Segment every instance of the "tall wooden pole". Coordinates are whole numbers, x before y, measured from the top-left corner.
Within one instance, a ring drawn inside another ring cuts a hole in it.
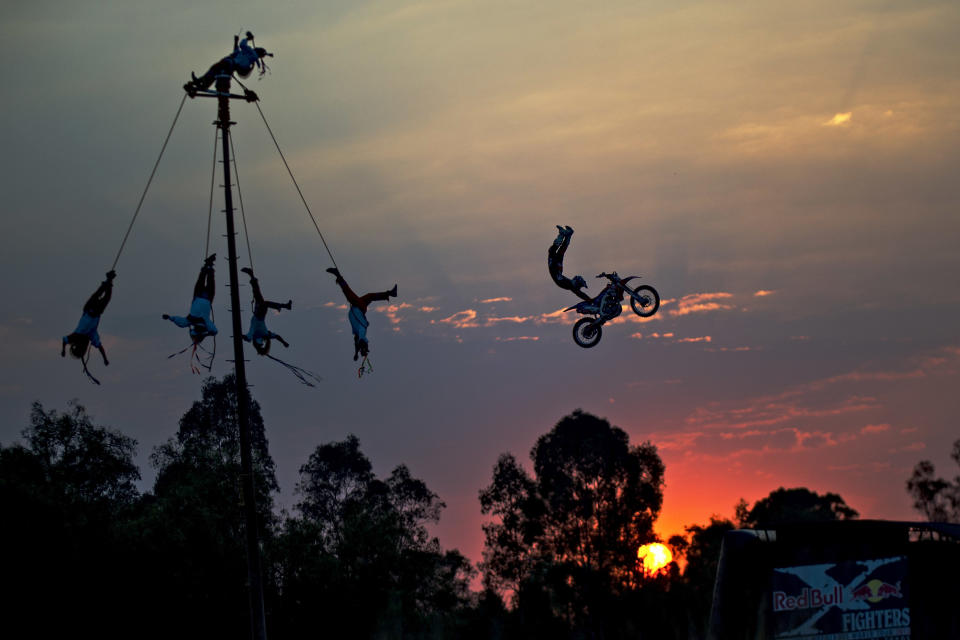
[[[228,261],[230,281],[230,295],[238,420],[241,455],[241,479],[246,527],[246,537],[251,625],[251,637],[255,640],[266,640],[266,629],[257,517],[249,422],[249,397],[246,380],[240,313],[237,260],[231,186],[229,130],[231,125],[229,104],[231,75],[221,75],[216,78],[216,89],[218,101],[218,120],[215,124],[222,132],[222,147],[226,225],[228,248]]]

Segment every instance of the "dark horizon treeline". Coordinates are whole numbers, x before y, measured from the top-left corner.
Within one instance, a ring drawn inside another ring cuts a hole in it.
[[[838,495],[780,488],[750,508],[741,500],[733,520],[716,517],[666,541],[685,568],[675,562],[655,576],[644,575],[636,556],[639,545],[657,540],[652,530],[662,504],[664,466],[653,443],[632,446],[625,431],[578,409],[539,438],[531,453],[532,476],[508,453],[496,460],[490,485],[479,490],[481,512],[486,514],[484,559],[475,567],[458,550],[444,550],[426,527],[438,521],[445,503],[403,464],[379,479],[356,437],[317,446],[301,468],[293,512],[276,513],[272,497],[279,491],[258,404],[251,400],[250,420],[268,634],[272,638],[477,638],[632,638],[697,639],[705,636],[720,545],[726,530],[788,520],[837,520],[858,516]],[[249,638],[249,610],[234,379],[205,380],[202,397],[182,416],[177,433],[149,456],[157,475],[151,492],[139,493],[134,439],[94,423],[76,402],[63,414],[34,403],[23,443],[0,447],[0,542],[4,638],[54,636]],[[934,477],[932,464],[921,462],[907,486],[922,513],[956,518],[958,487]],[[477,576],[483,589],[470,591]],[[960,441],[954,456],[960,464]]]

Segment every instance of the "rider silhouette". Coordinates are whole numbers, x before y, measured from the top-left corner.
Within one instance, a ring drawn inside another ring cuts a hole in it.
[[[569,290],[585,301],[592,301],[591,297],[581,290],[587,286],[583,277],[578,275],[571,279],[562,274],[564,256],[574,230],[568,226],[563,227],[557,225],[559,232],[557,237],[548,250],[548,269],[551,277],[557,286],[563,289]]]

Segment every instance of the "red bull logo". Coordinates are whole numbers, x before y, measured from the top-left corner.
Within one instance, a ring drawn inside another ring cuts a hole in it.
[[[876,579],[874,579],[851,591],[851,599],[855,601],[867,601],[871,603],[876,603],[893,597],[898,598],[904,598],[901,589],[901,583],[898,581],[895,585]]]
[[[821,607],[840,604],[843,600],[843,595],[841,586],[837,586],[827,589],[805,588],[797,595],[789,595],[783,591],[773,591],[773,603],[774,611],[788,611]]]

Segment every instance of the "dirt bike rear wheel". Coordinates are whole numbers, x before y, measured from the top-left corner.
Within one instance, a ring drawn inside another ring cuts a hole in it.
[[[648,302],[644,304],[637,300],[637,298],[632,296],[630,301],[631,307],[636,314],[641,317],[650,317],[656,313],[660,305],[660,298],[658,292],[652,287],[648,285],[641,285],[633,290],[633,294]]]
[[[573,327],[573,336],[575,343],[584,348],[590,348],[598,344],[602,336],[602,328],[600,324],[595,324],[595,320],[591,318],[582,318],[577,321]]]

